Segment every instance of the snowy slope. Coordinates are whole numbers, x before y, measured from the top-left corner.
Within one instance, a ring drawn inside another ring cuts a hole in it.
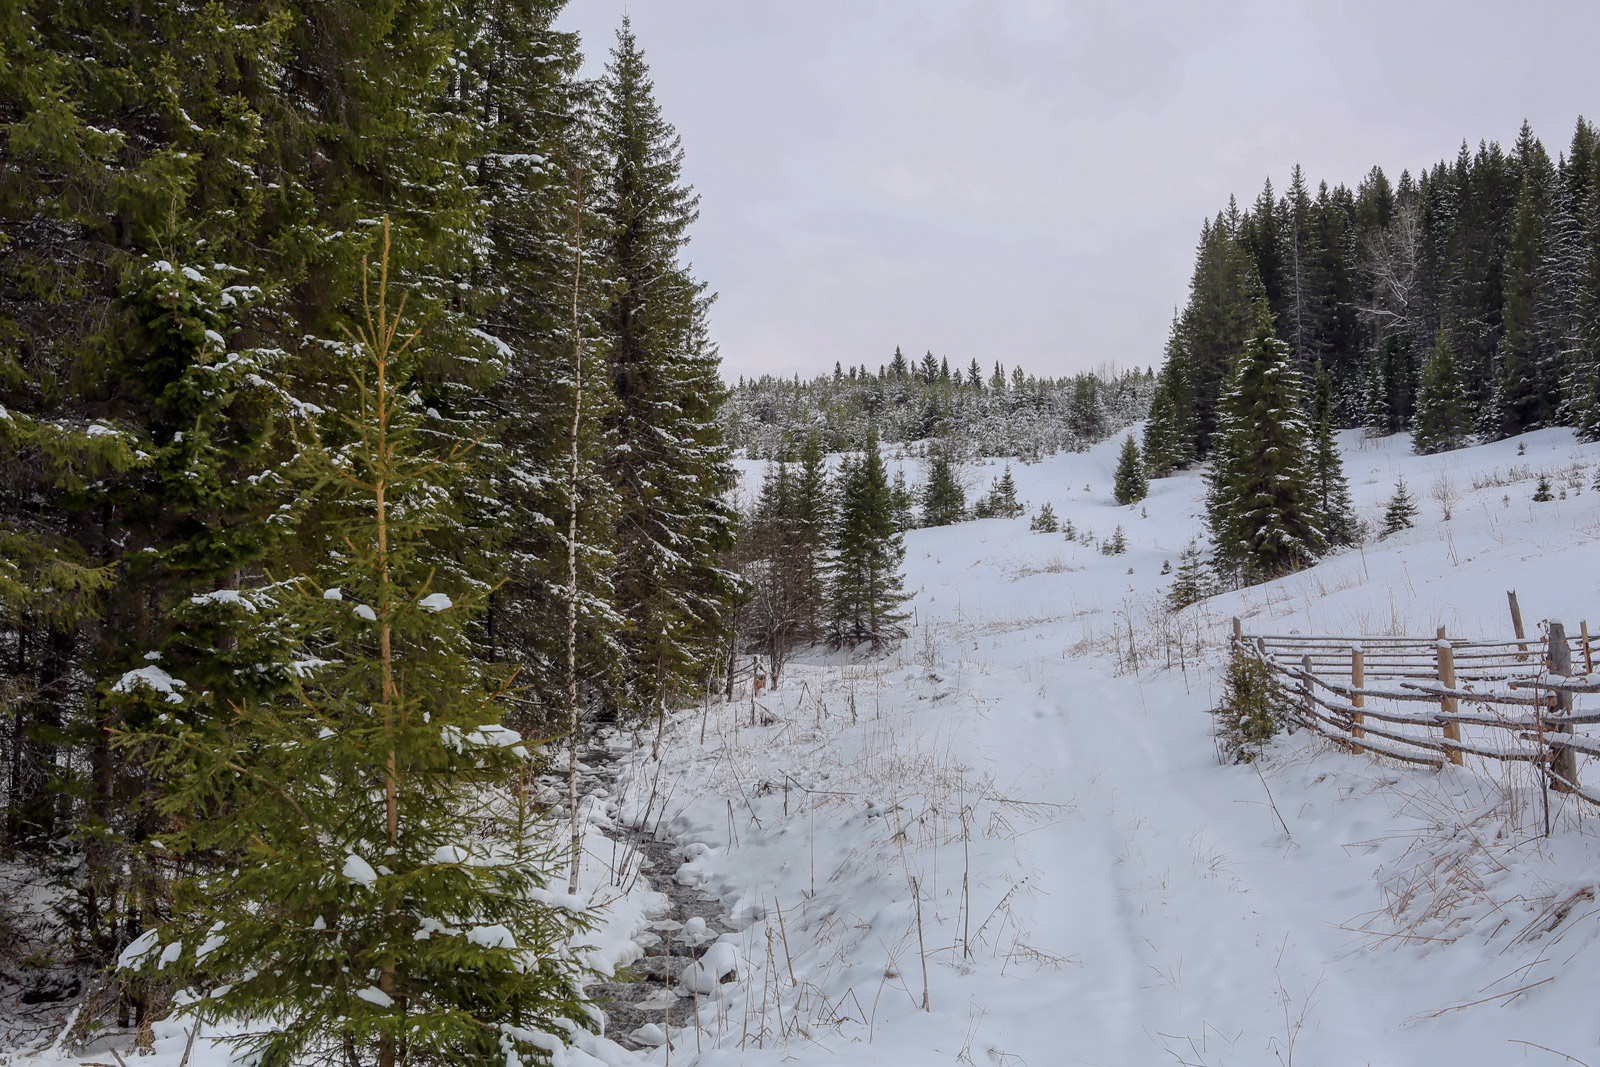
[[[1600,814],[1560,807],[1548,842],[1524,778],[1469,767],[1436,774],[1341,754],[1305,733],[1279,740],[1256,768],[1218,765],[1207,713],[1232,615],[1255,631],[1508,634],[1505,589],[1517,588],[1527,618],[1600,623],[1600,494],[1587,488],[1600,470],[1600,446],[1577,444],[1565,430],[1542,433],[1435,457],[1413,457],[1404,437],[1372,442],[1344,434],[1345,467],[1364,518],[1376,521],[1400,474],[1423,506],[1416,529],[1336,555],[1302,574],[1200,603],[1171,618],[1159,606],[1172,577],[1160,574],[1198,528],[1204,484],[1194,472],[1155,482],[1145,504],[1119,509],[1109,499],[1118,442],[1012,469],[1020,497],[1103,539],[1122,524],[1131,548],[1121,556],[1027,529],[1027,519],[988,520],[908,534],[906,570],[915,622],[901,647],[876,659],[813,652],[793,660],[778,690],[680,714],[654,763],[647,740],[626,756],[616,793],[594,804],[585,884],[608,918],[594,938],[598,966],[625,965],[662,900],[641,881],[622,894],[607,867],[631,862],[598,831],[611,820],[670,831],[685,861],[674,877],[720,896],[735,933],[723,939],[737,960],[735,979],[700,997],[700,1030],[671,1034],[673,1064],[741,1064],[1251,1065],[1600,1063],[1600,1035],[1590,1003],[1599,979]],[[642,1055],[591,1039],[562,1064],[666,1063],[666,1048]],[[151,1067],[177,1067],[183,1029],[161,1024]],[[1441,474],[1461,492],[1448,524],[1427,494]],[[110,1060],[98,1050],[21,1058],[29,1067]],[[1530,502],[1540,470],[1570,495],[1545,505]],[[191,1067],[221,1067],[228,1058],[202,1038]],[[969,473],[969,498],[1001,470],[998,463]],[[752,491],[764,465],[742,467]]]
[[[1414,530],[1340,554],[1299,576],[1215,598],[1163,623],[1155,604],[1201,512],[1202,482],[1192,473],[1157,482],[1142,509],[1108,502],[1118,441],[1013,470],[1021,496],[1102,537],[1123,524],[1131,550],[1112,558],[1060,536],[1028,533],[1026,519],[975,522],[908,535],[907,586],[916,592],[911,637],[889,657],[850,664],[818,654],[791,665],[779,691],[741,700],[683,718],[667,751],[668,824],[691,848],[679,878],[701,881],[751,924],[729,940],[741,957],[740,977],[701,1010],[702,1033],[675,1036],[674,1062],[726,1063],[1275,1064],[1600,1062],[1588,993],[1600,978],[1594,886],[1600,883],[1595,814],[1560,808],[1553,840],[1540,841],[1524,781],[1468,768],[1437,775],[1339,754],[1305,734],[1280,741],[1260,769],[1217,764],[1208,720],[1220,647],[1233,614],[1257,631],[1509,634],[1504,590],[1516,587],[1528,618],[1600,619],[1600,494],[1587,489],[1546,505],[1530,502],[1539,471],[1592,484],[1600,451],[1556,430],[1524,438],[1435,457],[1412,457],[1404,437],[1371,443],[1345,434],[1346,466],[1363,517],[1375,520],[1401,474],[1424,509]],[[1462,494],[1449,524],[1427,494],[1441,474]],[[621,798],[643,820],[645,789]],[[656,768],[639,754],[639,781]]]

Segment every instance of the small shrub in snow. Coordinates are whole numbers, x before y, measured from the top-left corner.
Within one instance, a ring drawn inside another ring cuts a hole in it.
[[[1533,502],[1548,502],[1554,499],[1553,489],[1548,475],[1541,474],[1534,494],[1532,498]]]
[[[1102,544],[1101,550],[1104,555],[1115,555],[1124,553],[1127,549],[1126,537],[1123,527],[1119,525],[1115,529],[1111,537]]]
[[[1051,503],[1045,502],[1029,524],[1031,532],[1050,533],[1058,532],[1059,524]]]
[[[1286,725],[1293,710],[1291,697],[1275,679],[1264,663],[1252,656],[1236,655],[1231,658],[1225,678],[1222,701],[1212,710],[1216,723],[1215,740],[1219,757],[1226,763],[1252,763],[1271,739]]]

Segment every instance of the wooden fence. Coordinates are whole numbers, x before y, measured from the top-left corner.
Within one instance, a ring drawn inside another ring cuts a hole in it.
[[[1233,654],[1259,659],[1294,696],[1296,724],[1319,733],[1345,749],[1436,767],[1464,763],[1467,757],[1528,763],[1544,773],[1549,787],[1600,805],[1600,791],[1581,785],[1579,757],[1600,757],[1600,736],[1579,729],[1600,724],[1600,711],[1575,708],[1576,695],[1600,693],[1600,679],[1594,672],[1595,645],[1586,623],[1570,638],[1561,622],[1549,622],[1544,639],[1525,638],[1512,595],[1516,639],[1470,640],[1449,637],[1442,626],[1433,637],[1246,634],[1239,619],[1234,619]]]

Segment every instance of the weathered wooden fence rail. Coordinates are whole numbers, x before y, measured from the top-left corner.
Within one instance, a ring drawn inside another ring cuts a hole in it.
[[[1526,763],[1540,770],[1550,788],[1600,805],[1600,791],[1581,785],[1578,757],[1600,758],[1600,737],[1578,731],[1580,727],[1600,725],[1600,710],[1579,710],[1573,700],[1578,695],[1600,693],[1600,677],[1594,676],[1594,643],[1586,623],[1570,638],[1561,622],[1549,622],[1543,639],[1525,637],[1514,593],[1510,594],[1516,638],[1504,640],[1451,639],[1442,626],[1433,637],[1272,634],[1250,634],[1234,619],[1233,653],[1258,659],[1294,697],[1294,721],[1356,754],[1364,752],[1431,767],[1465,763],[1467,758]]]

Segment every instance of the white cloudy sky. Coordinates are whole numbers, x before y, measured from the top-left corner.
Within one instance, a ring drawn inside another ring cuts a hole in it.
[[[1525,116],[1554,153],[1568,143],[1576,116],[1600,117],[1593,48],[1600,37],[1600,5],[1590,0],[1342,0],[1338,3],[1009,0],[571,0],[560,24],[581,32],[591,64],[600,64],[626,9],[654,74],[658,98],[686,144],[686,176],[703,197],[690,255],[700,276],[721,294],[712,319],[727,374],[819,372],[839,362],[878,366],[895,348],[1055,374],[1100,365],[1157,365],[1174,306],[1183,300],[1199,225],[1235,192],[1247,204],[1269,175],[1279,189],[1297,160],[1312,178],[1353,184],[1376,162],[1393,177],[1454,153],[1462,138],[1512,142]]]

